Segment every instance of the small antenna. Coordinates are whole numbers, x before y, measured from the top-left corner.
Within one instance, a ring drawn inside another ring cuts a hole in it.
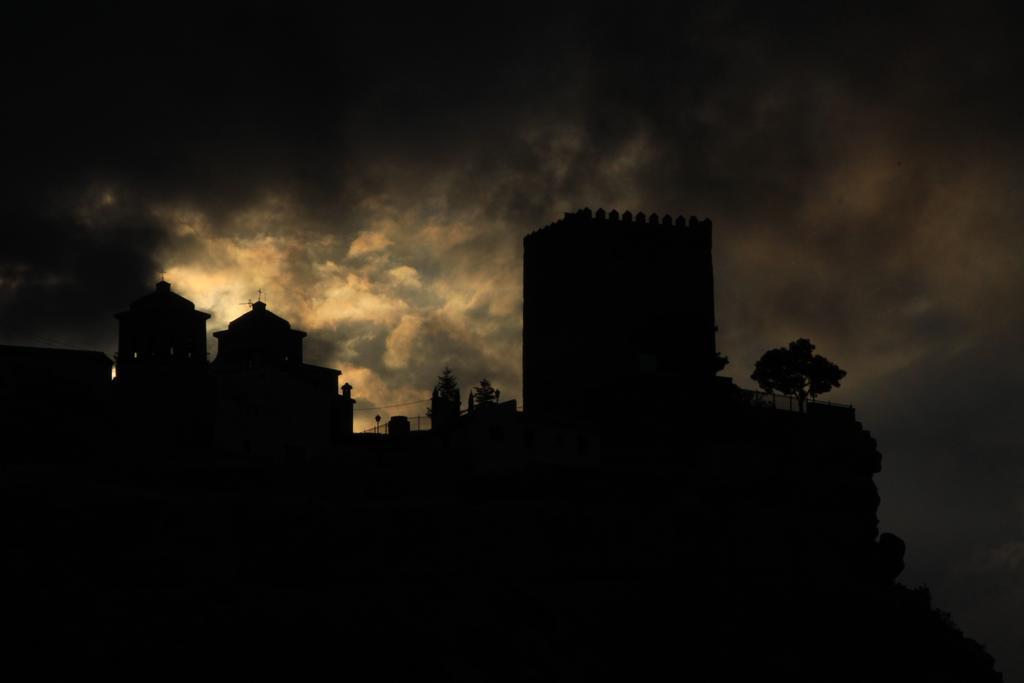
[[[263,299],[263,293],[262,289],[257,289],[258,297],[256,303],[267,303]],[[253,309],[255,303],[250,299],[247,301],[238,305],[246,305]]]

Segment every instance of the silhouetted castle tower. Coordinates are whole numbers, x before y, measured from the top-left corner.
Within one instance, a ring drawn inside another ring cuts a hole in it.
[[[710,386],[717,371],[711,243],[711,221],[689,218],[612,212],[581,210],[524,237],[523,392],[526,413],[545,417],[600,421],[643,416],[642,410],[631,416],[609,406],[627,392],[635,405],[647,405],[688,392],[699,392]]]
[[[206,342],[206,323],[211,314],[196,310],[191,301],[171,291],[171,284],[162,280],[156,284],[155,290],[131,303],[129,309],[115,315],[119,322],[119,339],[116,367],[117,378],[126,383],[139,378],[193,371],[202,371],[207,363]]]

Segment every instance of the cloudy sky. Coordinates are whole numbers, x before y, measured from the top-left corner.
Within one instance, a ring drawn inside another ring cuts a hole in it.
[[[59,15],[44,8],[8,18],[4,54],[4,219],[0,234],[0,342],[115,350],[114,313],[151,289],[162,272],[178,291],[212,314],[210,331],[222,328],[262,289],[270,308],[307,332],[307,359],[341,369],[359,400],[361,427],[374,412],[416,414],[422,407],[378,408],[424,398],[446,363],[467,386],[486,376],[510,398],[520,395],[522,237],[580,206],[710,217],[714,222],[718,348],[732,360],[724,373],[746,386],[759,353],[805,335],[850,373],[834,399],[853,403],[883,452],[881,526],[908,540],[907,583],[927,583],[966,633],[986,643],[1010,681],[1024,679],[1024,354],[1020,342],[1024,328],[1024,102],[1019,85],[1022,62],[1012,21],[975,3],[943,10],[930,3],[898,14],[863,10],[825,14],[715,4],[642,12],[628,2],[613,10],[532,13],[510,4],[504,17],[433,8],[417,16],[345,8],[329,15],[250,4],[232,11],[117,7]]]

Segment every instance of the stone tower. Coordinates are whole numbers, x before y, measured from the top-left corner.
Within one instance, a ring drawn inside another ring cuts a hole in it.
[[[125,382],[144,380],[155,375],[203,370],[207,364],[206,341],[206,322],[211,315],[197,310],[191,301],[171,291],[171,284],[162,280],[156,284],[155,290],[131,303],[128,310],[115,314],[119,322],[119,339],[116,369],[118,378]]]
[[[161,280],[152,292],[131,303],[128,310],[116,314],[119,324],[119,337],[114,394],[121,429],[134,433],[132,438],[151,449],[155,444],[178,445],[197,443],[208,436],[212,425],[212,404],[206,345],[206,322],[211,315],[197,310],[191,301],[171,291],[171,283]]]
[[[523,388],[525,411],[546,418],[600,422],[608,419],[608,406],[614,396],[630,394],[636,404],[667,400],[667,393],[699,392],[709,387],[721,365],[716,350],[710,220],[704,219],[611,212],[582,209],[524,237]]]

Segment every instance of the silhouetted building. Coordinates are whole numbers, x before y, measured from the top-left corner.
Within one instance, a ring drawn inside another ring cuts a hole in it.
[[[446,431],[455,427],[459,419],[461,407],[461,395],[459,390],[455,388],[453,397],[441,396],[436,388],[432,392],[430,407],[431,429],[438,431]]]
[[[302,342],[307,333],[292,328],[288,321],[268,311],[265,302],[256,302],[251,310],[230,323],[228,329],[213,333],[218,341],[218,354],[211,368],[216,381],[217,391],[216,441],[221,447],[243,454],[264,454],[276,457],[286,457],[324,454],[339,437],[346,421],[351,424],[352,398],[338,395],[338,370],[303,363]]]
[[[48,444],[94,442],[105,436],[106,411],[110,404],[112,360],[101,352],[77,350],[0,345],[0,430],[9,444],[21,439],[28,439],[20,447],[35,451],[44,440]]]
[[[353,434],[354,424],[354,407],[356,400],[352,398],[352,385],[346,382],[341,388],[342,393],[337,402],[337,415],[335,435],[335,440],[343,440],[349,438]]]
[[[578,424],[564,423],[551,419],[537,419],[518,410],[515,399],[496,403],[490,402],[479,404],[459,418],[456,428],[451,431],[447,441],[452,448],[468,454],[467,461],[475,471],[507,471],[540,466],[573,467],[598,465],[601,460],[601,441],[594,435],[580,429]]]
[[[152,292],[132,302],[127,310],[114,315],[119,322],[119,338],[114,385],[119,429],[137,430],[141,434],[160,435],[155,441],[183,446],[208,437],[212,426],[212,386],[209,380],[206,344],[206,322],[211,315],[196,309],[194,303],[172,291],[170,283],[160,280]]]
[[[104,402],[109,398],[112,360],[103,353],[96,351],[0,345],[0,395],[6,400],[22,400],[38,398],[43,401],[55,400],[70,404],[77,402]]]
[[[171,284],[162,280],[156,284],[155,290],[131,303],[129,309],[115,315],[119,322],[119,340],[117,356],[117,375],[120,381],[128,383],[139,379],[148,382],[158,378],[163,382],[170,376],[202,373],[207,363],[206,338],[206,322],[211,315],[197,310],[191,301],[171,291]]]
[[[396,415],[390,418],[387,424],[387,435],[394,437],[401,437],[410,434],[411,430],[411,426],[408,416]]]
[[[609,395],[629,390],[636,405],[661,401],[670,390],[675,405],[683,392],[701,392],[710,386],[717,371],[710,220],[665,216],[581,210],[524,237],[523,394],[525,408],[531,415],[607,423]],[[614,420],[644,417],[640,411],[631,415],[618,406]]]

